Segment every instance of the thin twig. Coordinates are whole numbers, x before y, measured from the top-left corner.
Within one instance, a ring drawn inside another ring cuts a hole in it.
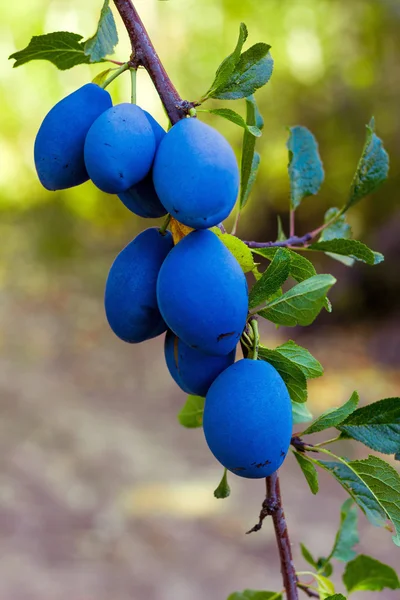
[[[297,587],[303,591],[307,596],[311,598],[315,598],[319,599],[320,597],[320,595],[316,592],[312,590],[306,585],[299,582],[297,583]]]
[[[286,521],[283,509],[278,473],[276,472],[266,479],[267,494],[262,506],[258,522],[248,533],[259,531],[262,527],[264,519],[268,516],[272,517],[280,559],[283,582],[287,597],[287,600],[298,600],[298,582],[294,566],[290,542]]]
[[[186,115],[192,104],[182,100],[172,82],[168,76],[164,67],[160,60],[145,28],[131,0],[114,0],[114,3],[121,17],[129,36],[132,47],[132,54],[130,62],[130,66],[134,68],[142,66],[147,70],[157,90],[157,91],[172,124],[174,124]]]
[[[312,233],[308,233],[300,237],[296,236],[292,236],[284,240],[272,242],[266,242],[244,241],[244,243],[250,248],[258,248],[281,247],[300,246],[304,246],[313,239]]]

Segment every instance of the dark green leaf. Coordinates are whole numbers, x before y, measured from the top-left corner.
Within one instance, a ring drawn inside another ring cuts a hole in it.
[[[239,201],[239,208],[242,209],[246,204],[256,179],[257,174],[260,162],[260,155],[255,152],[255,147],[256,141],[255,137],[245,130],[243,138],[242,148],[241,169],[241,177]],[[264,123],[256,103],[254,96],[251,96],[246,99],[246,122],[249,127],[257,127],[260,131],[263,129]]]
[[[326,577],[330,577],[332,575],[333,571],[333,567],[331,562],[324,557],[320,557],[317,562],[317,569],[320,574]]]
[[[248,31],[245,24],[241,22],[237,45],[233,53],[226,57],[217,70],[214,81],[210,88],[203,98],[205,100],[210,97],[213,97],[213,93],[228,82],[235,69],[235,68],[239,61],[243,46],[248,36]]]
[[[313,357],[311,353],[306,349],[297,345],[294,341],[291,340],[277,347],[276,350],[277,351],[293,362],[300,368],[307,379],[317,378],[323,375],[323,368],[319,361]]]
[[[350,415],[354,412],[359,401],[358,393],[355,391],[347,402],[342,406],[338,408],[333,408],[328,410],[319,417],[304,431],[303,435],[319,432],[339,425]]]
[[[256,126],[248,125],[241,115],[234,111],[230,109],[226,108],[220,108],[218,109],[214,109],[199,111],[197,112],[208,112],[222,117],[228,120],[245,129],[248,133],[254,137],[260,137],[262,134],[260,129]]]
[[[330,596],[325,598],[325,600],[348,600],[341,594],[333,594],[335,595],[330,595]]]
[[[84,53],[89,56],[92,63],[98,62],[108,55],[112,55],[114,53],[114,49],[118,42],[118,33],[112,12],[109,6],[109,0],[105,0],[101,12],[96,32],[94,36],[87,40],[84,46]]]
[[[269,52],[270,46],[264,43],[257,43],[242,54],[236,66],[234,71],[228,81],[213,92],[207,97],[232,100],[250,97],[258,89],[266,84],[269,80],[272,74],[273,68],[273,60]]]
[[[359,537],[357,528],[358,520],[358,516],[356,508],[353,503],[353,500],[350,498],[343,503],[341,510],[341,520],[339,529],[337,533],[333,549],[329,558],[334,558],[340,561],[347,562],[355,557],[356,553],[353,548],[359,541]]]
[[[279,248],[274,257],[271,263],[261,277],[255,284],[251,290],[249,296],[249,308],[253,309],[261,305],[278,291],[289,276],[291,259],[289,252],[283,248]]]
[[[66,70],[80,64],[89,63],[90,59],[84,52],[84,45],[81,41],[83,37],[75,33],[65,32],[56,32],[33,37],[27,47],[10,55],[9,59],[15,59],[14,68],[33,60],[47,60],[53,63],[59,70]]]
[[[299,283],[316,275],[316,271],[312,263],[301,255],[294,251],[287,249],[290,252],[291,258],[290,275]],[[253,254],[263,256],[272,261],[277,251],[277,247],[272,247],[270,248],[260,248],[252,249]]]
[[[319,241],[328,241],[340,238],[347,239],[351,238],[352,233],[350,225],[346,222],[346,215],[342,215],[338,216],[341,211],[337,208],[331,208],[325,213],[324,220],[325,224],[330,222],[335,219],[335,221],[325,229],[322,232]]]
[[[375,126],[373,118],[367,127],[366,140],[362,154],[351,186],[349,198],[343,210],[347,210],[358,202],[363,198],[377,189],[387,178],[389,169],[389,157],[381,141],[374,132]]]
[[[312,493],[316,495],[319,489],[318,476],[317,471],[313,463],[304,455],[298,452],[294,452],[294,455],[306,479]]]
[[[393,524],[395,529],[395,534],[392,538],[394,543],[400,547],[400,476],[396,470],[390,465],[381,459],[375,456],[369,456],[368,459],[348,462],[348,465],[371,491],[378,502],[389,517]]]
[[[380,527],[385,526],[387,517],[386,513],[381,506],[371,491],[366,485],[351,468],[342,463],[338,462],[320,461],[313,461],[332,474],[336,479],[353,499],[364,513],[372,524]]]
[[[199,397],[200,396],[189,395],[185,404],[181,411],[179,412],[178,417],[179,423],[185,427],[190,428],[197,428],[202,426],[205,398]]]
[[[372,265],[378,264],[384,260],[383,254],[371,250],[363,243],[355,240],[338,238],[320,242],[314,243],[309,246],[309,249],[333,253],[350,257],[350,258]]]
[[[283,600],[282,594],[279,592],[255,591],[253,590],[245,590],[242,592],[236,592],[230,595],[227,600]]]
[[[390,566],[382,563],[377,560],[365,555],[360,555],[347,564],[343,577],[343,581],[349,593],[365,590],[374,591],[381,591],[386,588],[394,590],[400,588],[400,582],[396,573]]]
[[[293,402],[304,403],[307,399],[307,382],[305,377],[301,370],[291,361],[276,351],[260,346],[258,355],[260,359],[270,363],[279,372],[287,387],[291,398]]]
[[[218,486],[215,490],[214,493],[214,497],[218,499],[225,499],[230,496],[231,490],[228,481],[227,469],[224,469],[224,473],[222,478]]]
[[[324,172],[322,162],[319,154],[317,141],[313,135],[307,128],[298,126],[290,128],[290,136],[287,145],[289,152],[289,172],[291,192],[291,203],[292,209],[296,209],[305,197],[317,194],[321,186],[324,179]]]
[[[336,280],[332,275],[316,275],[298,284],[279,298],[269,303],[266,308],[258,312],[261,316],[279,325],[292,326],[301,325],[305,326],[311,324],[318,315],[324,305],[326,296],[330,288],[335,284]]]
[[[313,557],[311,553],[306,546],[302,543],[300,543],[301,551],[303,557],[306,561],[307,562],[316,569],[317,569],[317,563],[315,559]]]
[[[398,454],[400,451],[400,398],[388,398],[361,408],[357,410],[338,426],[338,429],[343,432],[348,436],[379,452],[386,454]]]
[[[305,403],[301,404],[296,402],[292,402],[292,412],[293,424],[297,424],[304,423],[311,421],[313,417],[306,404]]]

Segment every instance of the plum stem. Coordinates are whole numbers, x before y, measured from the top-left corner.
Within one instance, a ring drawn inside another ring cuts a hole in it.
[[[276,472],[266,478],[266,497],[263,502],[261,511],[259,517],[259,521],[248,533],[256,532],[260,530],[266,517],[271,516],[273,521],[274,530],[279,553],[283,583],[286,592],[287,600],[298,600],[298,581],[294,565],[289,535],[286,520],[283,509],[278,472]]]
[[[136,84],[137,80],[137,69],[131,68],[130,67],[131,83],[131,101],[132,105],[137,103],[137,88]]]
[[[119,68],[115,69],[113,73],[105,80],[101,86],[104,89],[113,81],[118,77],[124,72],[130,68],[128,62],[122,64]]]
[[[150,76],[172,124],[185,117],[189,110],[193,108],[193,104],[182,100],[162,64],[146,30],[131,0],[114,0],[114,3],[122,19],[130,39],[132,48],[132,54],[128,65],[132,68],[137,68],[141,65],[146,69]]]

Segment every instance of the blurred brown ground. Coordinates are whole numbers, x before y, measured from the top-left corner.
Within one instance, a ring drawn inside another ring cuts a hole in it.
[[[21,250],[3,283],[0,331],[0,546],[0,596],[1,600],[123,600],[144,598],[148,600],[224,600],[230,592],[247,588],[280,590],[281,580],[271,524],[266,522],[262,532],[245,537],[244,532],[255,523],[263,497],[263,482],[231,477],[232,496],[217,502],[212,493],[222,473],[205,446],[201,430],[185,430],[177,424],[176,415],[185,398],[168,377],[160,338],[136,347],[123,344],[110,333],[103,314],[102,289],[111,255],[53,264],[38,262],[25,251],[16,226],[12,238],[3,237],[10,253],[15,245]],[[359,390],[363,403],[396,395],[399,389],[400,375],[395,367],[375,361],[373,327],[331,328],[328,324],[306,330],[307,334],[262,325],[263,341],[271,346],[290,336],[309,347],[327,368],[325,377],[310,384],[310,406],[315,414],[346,400],[354,388]],[[301,540],[317,554],[326,552],[333,541],[345,492],[330,478],[321,472],[321,492],[313,498],[291,456],[282,470],[283,493],[297,567],[307,569],[298,551]],[[375,529],[361,516],[361,550],[394,566],[399,562],[387,531]],[[340,449],[351,457],[368,455],[368,450],[348,443]],[[398,593],[383,592],[382,599],[396,600]]]

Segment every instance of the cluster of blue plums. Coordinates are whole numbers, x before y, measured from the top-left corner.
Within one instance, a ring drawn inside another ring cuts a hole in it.
[[[239,183],[239,171],[233,150],[222,135],[196,118],[183,118],[166,133],[150,114],[135,105],[123,103],[113,106],[109,93],[95,84],[87,84],[62,100],[47,114],[38,132],[35,144],[35,163],[40,181],[48,190],[58,190],[78,185],[89,179],[104,192],[117,195],[130,210],[141,217],[160,217],[168,213],[194,230],[175,245],[171,233],[155,227],[144,230],[119,253],[110,269],[105,288],[105,311],[111,328],[124,342],[137,343],[165,334],[165,359],[172,377],[184,392],[206,398],[203,422],[205,437],[212,452],[227,469],[242,477],[259,478],[268,476],[280,467],[288,451],[292,427],[291,404],[287,389],[279,373],[268,363],[246,358],[235,362],[236,350],[248,317],[248,291],[246,279],[237,260],[210,229],[229,215],[236,201]]]

